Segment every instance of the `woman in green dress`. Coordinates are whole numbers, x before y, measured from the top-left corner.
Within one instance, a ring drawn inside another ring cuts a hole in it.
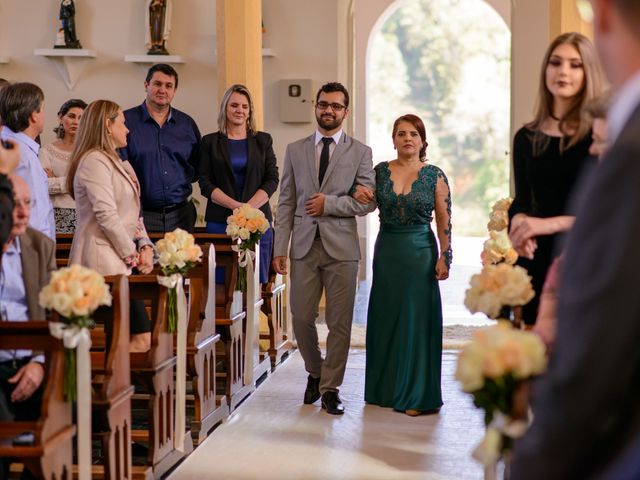
[[[365,402],[401,411],[411,416],[437,412],[442,404],[441,388],[442,310],[438,281],[448,278],[452,256],[451,243],[451,196],[447,178],[441,169],[428,163],[426,157],[427,142],[424,124],[419,117],[409,114],[397,119],[394,124],[392,138],[398,154],[397,159],[376,165],[376,194],[358,186],[353,197],[364,203],[374,195],[379,208],[380,230],[376,241],[373,263],[373,279],[368,310],[366,347],[367,351],[365,394]],[[439,249],[431,225],[435,213]]]

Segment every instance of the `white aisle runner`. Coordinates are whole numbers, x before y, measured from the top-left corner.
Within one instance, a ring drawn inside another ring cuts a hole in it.
[[[173,480],[192,479],[259,480],[324,480],[329,479],[360,480],[407,480],[420,479],[445,480],[477,479],[482,477],[482,470],[469,454],[483,435],[482,415],[473,406],[469,397],[461,392],[453,377],[455,366],[455,353],[445,352],[443,359],[443,392],[445,405],[439,414],[412,418],[391,410],[365,404],[363,400],[365,350],[355,349],[351,351],[344,384],[340,392],[347,412],[342,416],[332,416],[321,410],[319,404],[307,406],[301,403],[306,383],[306,374],[299,353],[295,353],[251,395],[227,421],[215,430],[205,442],[197,448],[168,479]]]

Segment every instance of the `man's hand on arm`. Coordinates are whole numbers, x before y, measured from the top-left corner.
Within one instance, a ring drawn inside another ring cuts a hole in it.
[[[310,216],[315,217],[323,215],[324,211],[324,203],[325,197],[323,193],[316,193],[307,200],[305,204],[305,210],[306,214]]]

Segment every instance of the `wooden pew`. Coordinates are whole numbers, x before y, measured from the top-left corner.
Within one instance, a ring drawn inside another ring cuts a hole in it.
[[[167,332],[167,310],[168,288],[158,285],[156,275],[131,275],[129,281],[131,298],[144,300],[151,312],[151,349],[147,352],[130,354],[131,372],[135,384],[144,386],[145,393],[134,395],[134,403],[142,404],[148,411],[149,430],[132,430],[132,440],[138,442],[147,444],[149,448],[146,463],[142,468],[133,465],[133,478],[159,478],[175,465],[193,449],[190,432],[175,432],[174,417],[175,410],[174,401],[174,370],[176,362],[173,346],[173,335]],[[174,448],[174,439],[177,434],[185,435],[185,452],[180,452]]]
[[[91,353],[93,381],[92,413],[93,433],[94,438],[98,438],[102,446],[103,458],[103,465],[94,465],[92,472],[94,478],[105,478],[111,480],[128,480],[132,478],[131,427],[131,399],[134,392],[130,376],[129,339],[129,285],[127,276],[120,275],[104,278],[110,288],[113,299],[111,307],[103,307],[94,312],[93,318],[96,322],[96,327],[92,332],[92,349]]]
[[[238,272],[237,255],[231,248],[233,243],[230,237],[224,234],[209,234],[196,232],[194,236],[197,244],[204,245],[208,242],[214,243],[219,265],[225,264],[225,270],[226,274],[224,288],[217,284],[216,303],[219,307],[225,306],[225,316],[230,311],[240,309],[239,305],[233,303],[239,301],[235,288]],[[270,363],[267,350],[262,351],[259,342],[260,336],[268,333],[259,331],[259,322],[255,322],[255,344],[253,349],[254,383],[270,371]],[[255,307],[259,311],[264,303],[264,299],[261,294],[259,284]],[[243,321],[243,335],[246,339],[248,318]],[[246,295],[242,297],[243,309],[247,312]],[[256,261],[256,276],[259,268]],[[252,279],[247,279],[248,285]]]
[[[237,254],[231,249],[232,243],[229,236],[217,234],[209,234],[198,231],[194,236],[196,243],[205,248],[208,243],[215,243],[217,265],[225,268],[225,280],[223,285],[215,285],[215,325],[221,341],[216,345],[216,356],[220,361],[216,369],[216,376],[223,384],[228,407],[232,412],[254,389],[254,385],[244,385],[244,322],[246,315],[242,305],[242,295],[235,290],[238,271],[237,260]],[[155,242],[165,235],[160,233],[149,233],[150,238]],[[193,270],[205,268],[204,264]],[[204,276],[204,270],[197,275]]]
[[[44,388],[39,420],[32,422],[0,422],[0,457],[16,457],[35,477],[49,480],[70,479],[72,474],[72,442],[76,431],[71,418],[71,405],[64,401],[63,387],[64,383],[64,349],[61,341],[52,337],[49,332],[48,323],[44,321],[31,321],[27,322],[0,322],[0,349],[32,349],[46,352]],[[26,446],[17,446],[12,443],[14,437],[25,432],[32,432],[34,436],[34,444]]]
[[[213,305],[211,316],[207,316],[207,302],[209,295],[209,270],[214,266],[209,264],[209,256],[211,244],[204,244],[203,249],[203,262],[190,271],[186,282],[189,301],[189,322],[187,342],[187,373],[191,379],[192,398],[187,397],[188,403],[193,409],[193,415],[191,421],[191,429],[193,440],[196,445],[200,444],[214,427],[229,416],[229,408],[226,395],[217,395],[216,368],[217,361],[216,352],[216,346],[220,339],[220,334],[216,333],[215,305]],[[211,297],[215,303],[215,291]]]
[[[268,352],[271,362],[272,369],[274,369],[289,352],[294,348],[288,337],[286,332],[285,311],[285,297],[284,295],[286,286],[281,275],[276,273],[271,265],[270,270],[269,281],[262,285],[262,297],[264,301],[262,308],[262,312],[266,315],[267,319],[268,331],[260,331],[260,340],[267,340],[269,344]]]
[[[245,362],[244,353],[244,324],[246,317],[246,312],[243,308],[241,294],[235,290],[238,272],[237,255],[231,248],[231,239],[225,235],[210,235],[205,239],[214,242],[216,254],[216,266],[225,268],[224,284],[216,285],[216,327],[221,335],[222,345],[217,351],[224,363],[224,370],[217,373],[218,377],[224,380],[225,391],[231,412],[254,390],[254,385],[246,385],[244,381]],[[203,236],[196,236],[197,241],[204,241]]]

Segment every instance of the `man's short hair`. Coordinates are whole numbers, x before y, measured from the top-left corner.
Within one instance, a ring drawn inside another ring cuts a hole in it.
[[[37,85],[26,82],[11,84],[3,88],[0,92],[0,118],[2,118],[2,124],[6,126],[16,133],[26,130],[29,126],[29,120],[31,115],[35,112],[39,112],[42,106],[44,99],[44,93]]]
[[[175,84],[174,86],[177,90],[178,84],[178,74],[176,70],[171,66],[167,64],[160,63],[154,65],[148,70],[145,82],[149,84],[155,72],[160,72],[175,79]]]
[[[343,93],[345,101],[345,107],[349,107],[349,94],[347,90],[341,83],[337,82],[330,82],[325,84],[318,90],[316,98],[316,104],[318,101],[321,93],[328,93],[339,92]]]

